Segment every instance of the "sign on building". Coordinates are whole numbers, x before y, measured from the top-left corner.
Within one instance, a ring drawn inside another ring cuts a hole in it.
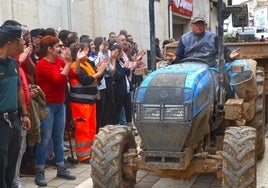
[[[172,11],[188,16],[192,16],[193,10],[193,0],[172,0]]]

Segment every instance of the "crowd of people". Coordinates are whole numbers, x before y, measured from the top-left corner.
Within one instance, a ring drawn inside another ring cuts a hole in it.
[[[76,178],[66,167],[64,156],[64,136],[65,126],[73,126],[77,161],[81,163],[89,163],[91,155],[91,149],[94,137],[100,128],[108,124],[116,125],[121,124],[134,128],[132,121],[132,105],[133,91],[142,82],[142,75],[135,75],[135,69],[145,67],[145,63],[141,61],[146,51],[138,50],[137,45],[133,40],[133,36],[122,29],[120,33],[110,32],[107,40],[103,37],[90,38],[86,33],[79,36],[77,32],[66,30],[58,31],[52,28],[44,28],[30,29],[26,26],[14,20],[6,20],[0,28],[0,86],[1,90],[0,109],[0,158],[1,162],[0,173],[0,187],[6,188],[13,187],[22,187],[20,180],[20,171],[35,176],[35,183],[40,186],[46,186],[45,169],[47,158],[52,154],[54,158],[58,177],[72,180]]]
[[[118,34],[110,32],[107,40],[103,37],[97,37],[93,40],[86,34],[79,35],[75,31],[64,30],[58,31],[52,28],[41,28],[29,30],[26,26],[14,20],[7,20],[0,27],[0,162],[0,188],[21,187],[19,176],[21,171],[35,175],[35,183],[40,186],[46,186],[45,167],[48,156],[53,155],[57,169],[57,176],[65,179],[72,180],[76,178],[66,167],[64,156],[64,136],[65,126],[74,125],[74,137],[76,144],[76,156],[78,162],[89,164],[94,137],[99,129],[109,124],[114,125],[122,124],[131,127],[135,135],[135,128],[132,122],[132,108],[133,92],[142,80],[142,75],[135,75],[135,69],[144,67],[145,63],[141,60],[146,52],[138,49],[132,35],[123,29]],[[206,30],[204,17],[195,17],[191,22],[192,30],[182,36],[175,53],[167,53],[165,58],[159,46],[160,41],[156,38],[156,61],[167,60],[173,63],[179,63],[181,59],[192,56],[202,58],[208,61],[211,66],[216,66],[217,48],[217,35]],[[232,51],[225,49],[225,58],[234,59],[239,56],[239,48]],[[168,43],[174,41],[164,41],[163,46]]]

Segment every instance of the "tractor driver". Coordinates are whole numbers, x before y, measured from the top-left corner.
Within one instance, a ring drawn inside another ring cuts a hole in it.
[[[173,64],[178,63],[183,59],[189,57],[194,57],[203,59],[208,62],[210,66],[214,67],[217,65],[216,60],[218,53],[218,38],[216,34],[207,30],[206,29],[206,22],[204,18],[199,16],[198,17],[194,17],[191,22],[191,25],[192,31],[186,33],[182,35],[181,39],[178,44],[178,45],[174,55],[174,53],[167,53],[165,58]],[[232,51],[227,48],[224,49],[224,54],[226,61],[229,61],[238,57],[239,55],[238,50],[239,52],[239,48],[236,49]]]

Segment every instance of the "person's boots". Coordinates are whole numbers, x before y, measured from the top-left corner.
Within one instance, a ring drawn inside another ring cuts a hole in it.
[[[39,186],[47,186],[47,181],[45,177],[45,174],[44,169],[37,169],[35,175],[35,183]]]
[[[64,179],[72,180],[76,179],[75,175],[74,175],[67,170],[65,166],[58,166],[57,171],[57,177],[66,178]]]

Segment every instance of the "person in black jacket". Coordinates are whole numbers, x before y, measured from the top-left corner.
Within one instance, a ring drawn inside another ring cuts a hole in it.
[[[131,86],[129,81],[128,78],[130,74],[130,68],[129,61],[124,62],[122,61],[118,58],[116,61],[116,71],[114,75],[114,82],[115,100],[116,106],[114,114],[113,123],[114,124],[119,124],[120,114],[122,108],[123,106],[125,108],[125,112],[127,124],[132,122],[131,109],[131,93],[130,95]]]

